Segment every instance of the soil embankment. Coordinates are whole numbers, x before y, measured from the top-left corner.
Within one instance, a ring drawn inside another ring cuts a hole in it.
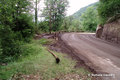
[[[102,38],[108,41],[110,41],[115,43],[120,44],[120,19],[117,19],[117,20],[110,22],[104,25],[103,33],[102,34]]]

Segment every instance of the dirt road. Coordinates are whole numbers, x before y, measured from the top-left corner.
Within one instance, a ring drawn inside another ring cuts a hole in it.
[[[106,77],[103,79],[108,80],[120,80],[120,46],[116,44],[112,43],[96,38],[95,39],[95,34],[91,33],[65,33],[67,34],[63,34],[61,38],[65,42],[74,49],[76,53],[75,55],[76,55],[84,60],[87,65],[95,69],[98,73],[102,73],[103,75],[101,76],[113,76],[111,77]],[[105,73],[109,73],[109,75],[105,75]],[[100,76],[100,75],[101,74],[97,75]],[[95,76],[94,74],[93,76]],[[111,79],[108,79],[109,78]]]

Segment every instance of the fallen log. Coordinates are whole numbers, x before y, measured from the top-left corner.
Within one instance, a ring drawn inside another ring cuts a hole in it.
[[[50,52],[56,60],[56,63],[59,64],[60,60],[53,52],[48,49],[47,48],[48,52]]]

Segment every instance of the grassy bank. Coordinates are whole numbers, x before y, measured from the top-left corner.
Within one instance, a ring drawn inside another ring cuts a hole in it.
[[[31,80],[49,80],[57,78],[60,79],[58,78],[63,78],[63,76],[70,74],[77,74],[81,76],[81,79],[86,76],[86,75],[90,73],[86,70],[82,68],[76,69],[74,67],[76,63],[76,62],[68,58],[65,57],[67,56],[59,53],[55,53],[61,60],[60,64],[56,64],[55,61],[54,57],[46,50],[46,47],[44,47],[40,44],[44,44],[49,42],[50,41],[40,40],[35,40],[28,44],[24,44],[26,45],[22,46],[26,48],[24,52],[24,55],[21,55],[20,59],[17,60],[17,61],[10,63],[6,66],[0,66],[0,80],[12,79],[13,80],[19,79],[22,80],[30,78],[28,79]]]

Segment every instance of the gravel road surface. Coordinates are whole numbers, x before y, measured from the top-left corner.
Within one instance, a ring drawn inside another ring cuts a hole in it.
[[[120,45],[113,43],[100,39],[96,38],[94,33],[67,33],[63,34],[61,38],[62,38],[62,40],[66,43],[77,53],[74,54],[83,59],[87,65],[94,68],[97,73],[98,71],[99,75],[94,75],[90,74],[93,76],[100,76],[101,73],[103,77],[104,75],[104,80],[120,80]],[[106,75],[107,72],[110,75]],[[110,77],[105,77],[105,76],[109,76]]]

